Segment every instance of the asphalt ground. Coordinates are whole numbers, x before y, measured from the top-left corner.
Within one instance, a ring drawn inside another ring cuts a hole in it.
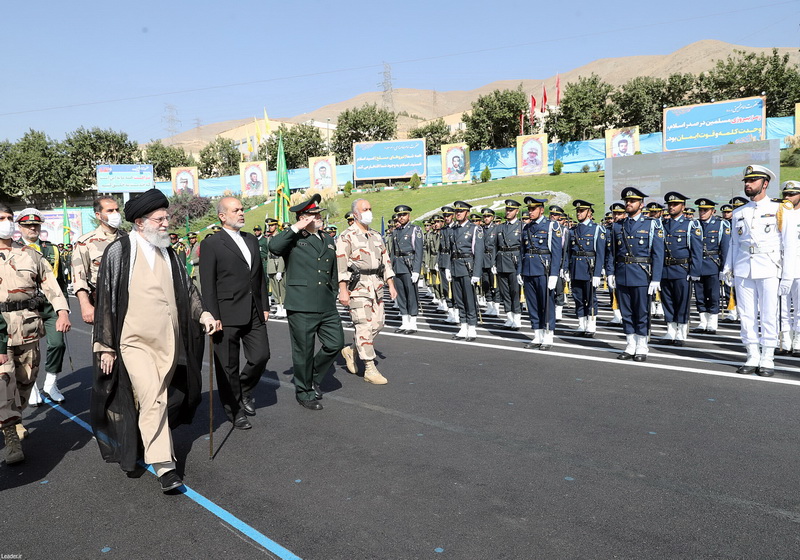
[[[416,335],[393,334],[399,322],[395,309],[376,344],[387,386],[373,386],[346,372],[340,359],[324,384],[324,411],[309,411],[296,404],[291,383],[291,353],[286,320],[269,321],[272,357],[255,397],[258,410],[251,431],[233,431],[215,397],[213,461],[209,457],[209,401],[205,397],[193,424],[174,431],[176,454],[187,486],[175,495],[163,495],[152,472],[128,479],[116,465],[104,463],[87,427],[90,380],[89,332],[72,299],[74,328],[68,338],[74,373],[67,359],[60,385],[67,399],[61,407],[49,404],[26,411],[25,462],[17,466],[0,465],[2,508],[0,558],[279,558],[333,559],[790,558],[800,557],[799,424],[800,359],[778,357],[775,378],[738,375],[734,369],[745,360],[736,325],[721,324],[717,335],[693,335],[683,349],[658,343],[664,321],[654,324],[651,354],[645,364],[615,359],[625,345],[620,327],[601,324],[612,315],[603,293],[599,333],[591,340],[570,334],[577,322],[568,306],[552,351],[524,350],[531,329],[513,333],[498,328],[504,318],[485,318],[476,342],[453,341],[455,326],[447,325],[426,298]]]

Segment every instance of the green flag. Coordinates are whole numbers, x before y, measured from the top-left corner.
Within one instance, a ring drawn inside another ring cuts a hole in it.
[[[63,233],[62,235],[64,244],[71,244],[71,239],[70,234],[71,232],[69,218],[67,211],[66,203],[66,199],[64,197],[63,202]]]
[[[276,170],[277,178],[277,183],[275,205],[275,218],[282,224],[289,221],[290,188],[289,187],[288,173],[285,156],[282,135],[279,135],[279,139]]]

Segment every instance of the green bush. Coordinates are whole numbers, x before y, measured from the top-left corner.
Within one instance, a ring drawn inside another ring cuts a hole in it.
[[[480,175],[480,181],[484,183],[488,182],[491,178],[491,173],[487,165],[483,170]]]
[[[418,190],[421,185],[421,180],[417,173],[414,173],[411,178],[408,184],[411,189],[414,190]]]
[[[800,167],[800,149],[796,148],[791,149],[782,150],[780,159],[782,164],[786,166],[795,167]]]
[[[562,171],[563,167],[563,162],[559,159],[558,159],[554,162],[553,167],[553,175],[560,175]]]
[[[353,185],[351,181],[347,181],[343,188],[344,194],[345,197],[349,197],[352,193],[353,187]]]
[[[588,164],[584,164],[586,165],[582,166],[581,171],[583,173],[587,173],[590,171],[590,167]]]

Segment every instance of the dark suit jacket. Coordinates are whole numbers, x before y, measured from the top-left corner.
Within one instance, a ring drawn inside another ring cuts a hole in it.
[[[203,301],[208,311],[225,326],[250,324],[253,302],[261,318],[265,310],[269,310],[268,292],[260,256],[258,241],[253,235],[245,232],[239,232],[250,252],[252,266],[248,269],[247,263],[239,247],[227,232],[221,231],[205,238],[201,243],[200,275]]]
[[[305,230],[295,233],[290,227],[273,238],[269,245],[270,252],[283,257],[286,262],[286,283],[285,308],[290,311],[313,312],[324,312],[335,310],[338,291],[338,273],[334,238],[322,232],[322,239],[313,239]]]

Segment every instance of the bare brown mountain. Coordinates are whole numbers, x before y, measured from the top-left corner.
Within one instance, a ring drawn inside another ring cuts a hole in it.
[[[594,73],[610,84],[618,86],[637,76],[649,76],[665,78],[676,72],[697,74],[712,68],[717,60],[724,60],[736,50],[770,54],[772,49],[740,46],[714,40],[704,40],[693,43],[670,54],[599,59],[576,69],[560,73],[562,88],[569,82],[573,82],[582,76],[588,76]],[[410,116],[401,116],[398,123],[401,133],[417,125],[423,121],[460,113],[469,110],[472,102],[496,89],[513,89],[522,83],[523,90],[539,97],[543,84],[547,87],[551,103],[555,100],[555,76],[544,78],[525,78],[496,81],[469,91],[440,91],[398,88],[393,90],[394,111]],[[333,123],[343,110],[374,103],[383,106],[383,92],[366,92],[347,100],[323,106],[313,111],[281,120],[297,123],[313,120],[324,122],[330,118]],[[184,133],[176,136],[194,134],[197,139],[208,130],[207,143],[228,124],[233,128],[244,121],[226,121]],[[780,54],[788,53],[795,63],[800,63],[800,53],[794,48],[777,48]]]

